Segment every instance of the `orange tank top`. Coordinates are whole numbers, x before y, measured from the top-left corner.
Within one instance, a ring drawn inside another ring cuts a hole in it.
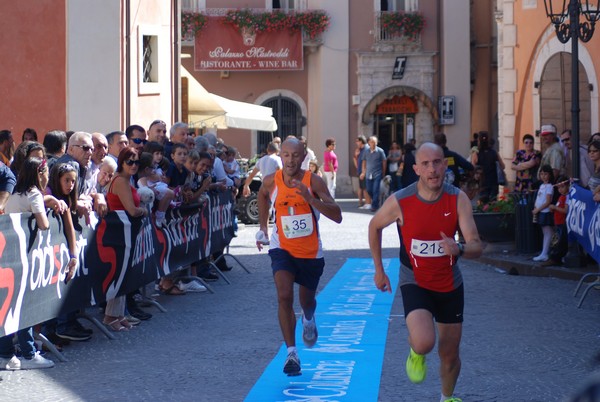
[[[274,177],[276,189],[273,194],[273,205],[275,212],[275,227],[271,239],[271,247],[284,249],[296,258],[320,258],[322,253],[318,225],[318,211],[313,210],[306,200],[298,193],[296,188],[290,188],[284,183],[282,170],[278,170]],[[303,183],[310,189],[312,172],[306,171],[302,179]]]

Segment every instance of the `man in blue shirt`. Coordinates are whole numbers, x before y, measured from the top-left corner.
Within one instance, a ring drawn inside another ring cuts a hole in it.
[[[381,148],[377,146],[378,139],[375,135],[368,138],[368,144],[369,146],[362,164],[362,171],[360,175],[360,179],[366,179],[366,190],[372,200],[371,207],[371,211],[376,212],[380,205],[379,195],[381,180],[387,167],[387,161],[385,153]]]

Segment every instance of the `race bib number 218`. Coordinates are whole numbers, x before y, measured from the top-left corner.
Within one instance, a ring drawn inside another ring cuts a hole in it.
[[[445,256],[444,251],[441,240],[438,241],[434,240],[425,240],[413,239],[411,245],[411,252],[413,255],[426,258],[431,257],[436,257]]]

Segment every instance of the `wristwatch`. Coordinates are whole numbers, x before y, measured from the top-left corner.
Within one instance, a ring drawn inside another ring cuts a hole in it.
[[[459,251],[459,256],[461,256],[462,257],[464,253],[465,249],[464,248],[464,244],[460,243],[457,243],[457,244]]]

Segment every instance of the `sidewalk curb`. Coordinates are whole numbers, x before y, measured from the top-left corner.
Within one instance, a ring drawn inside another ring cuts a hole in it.
[[[592,265],[585,268],[580,268],[576,269],[557,266],[542,266],[532,261],[516,261],[504,258],[494,255],[483,255],[477,260],[483,263],[489,264],[501,269],[510,275],[536,276],[539,277],[551,277],[568,280],[579,281],[584,274],[592,272],[597,272]]]

